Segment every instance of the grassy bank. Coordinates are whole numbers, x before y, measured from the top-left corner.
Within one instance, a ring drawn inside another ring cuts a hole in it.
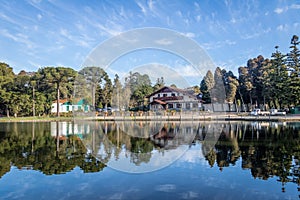
[[[167,121],[272,121],[276,122],[283,121],[300,121],[300,115],[275,116],[260,116],[238,115],[232,114],[228,115],[208,114],[206,115],[186,115],[164,116],[109,116],[87,117],[76,117],[76,119],[81,120],[86,120],[109,121],[158,121],[162,120]],[[36,122],[59,121],[71,121],[75,119],[72,117],[16,117],[18,118],[11,117],[9,118],[5,117],[0,118],[0,122]]]
[[[73,120],[73,117],[42,117],[11,117],[2,117],[1,119],[0,117],[0,122],[40,122],[57,121],[69,121]]]

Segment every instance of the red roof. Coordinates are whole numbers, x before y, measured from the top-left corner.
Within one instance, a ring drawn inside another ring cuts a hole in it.
[[[156,99],[153,101],[163,105],[168,104],[166,102]]]
[[[68,99],[61,99],[60,98],[59,103],[65,103],[69,101]],[[53,102],[53,103],[57,103],[57,100],[56,100],[54,101]]]

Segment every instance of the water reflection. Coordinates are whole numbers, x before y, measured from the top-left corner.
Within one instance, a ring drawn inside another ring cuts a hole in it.
[[[78,166],[85,172],[95,172],[100,171],[106,166],[89,154],[79,138],[75,135],[60,135],[59,128],[60,123],[56,122],[57,130],[56,134],[51,134],[50,130],[51,130],[49,123],[2,123],[1,126],[2,129],[0,139],[0,178],[6,173],[9,172],[12,165],[17,167],[20,169],[31,169],[40,171],[47,175],[66,173]]]
[[[78,166],[85,172],[97,172],[103,170],[107,165],[116,168],[122,167],[123,171],[137,172],[141,169],[148,171],[166,166],[181,156],[192,146],[200,146],[199,151],[196,156],[212,167],[218,166],[221,171],[225,168],[236,165],[238,160],[241,160],[241,168],[250,170],[253,177],[264,180],[274,177],[282,184],[282,191],[285,192],[285,185],[289,182],[299,185],[300,127],[299,123],[252,122],[248,123],[236,122],[217,123],[199,122],[129,122],[112,123],[104,122],[53,122],[49,123],[1,123],[0,144],[0,177],[9,172],[12,165],[22,169],[30,169],[40,171],[47,175],[66,173]]]

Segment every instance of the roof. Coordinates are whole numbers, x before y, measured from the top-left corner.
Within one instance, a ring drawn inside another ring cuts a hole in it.
[[[171,87],[165,86],[157,90],[151,94],[146,97],[148,98],[158,93],[165,92],[172,92],[181,93],[185,95],[197,98],[193,93],[193,91],[181,89],[173,87]]]
[[[74,105],[83,105],[84,103],[84,99],[77,98],[72,100],[68,99],[61,99],[60,98],[59,103],[66,104],[70,104],[70,106],[73,102]],[[56,100],[51,103],[57,103],[57,100]]]
[[[59,103],[65,103],[70,101],[67,99],[59,99]],[[56,100],[54,101],[53,102],[53,103],[57,103],[57,100]]]
[[[156,99],[153,101],[155,102],[163,105],[168,104],[166,102]]]

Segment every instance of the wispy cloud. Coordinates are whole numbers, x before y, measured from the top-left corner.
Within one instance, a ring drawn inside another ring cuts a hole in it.
[[[158,2],[151,0],[148,1],[145,3],[140,2],[142,1],[136,1],[136,5],[138,6],[140,10],[143,14],[145,16],[160,17],[161,12],[157,11],[155,4]]]
[[[61,36],[62,36],[69,40],[74,44],[81,47],[89,47],[90,49],[90,43],[92,42],[92,38],[91,40],[87,35],[83,34],[79,35],[72,35],[67,29],[63,28],[61,28],[59,32]]]
[[[251,33],[249,33],[241,35],[241,38],[245,40],[256,38],[264,34],[268,34],[272,29],[270,27],[266,27],[263,29],[256,29]]]
[[[276,29],[279,31],[287,31],[288,29],[288,25],[286,24],[280,24],[279,27],[278,25]]]
[[[207,50],[216,49],[220,48],[227,45],[236,45],[236,41],[229,40],[225,40],[223,41],[219,41],[215,42],[205,43],[201,44],[202,47]]]
[[[276,8],[274,11],[275,13],[280,14],[287,10],[287,7],[283,8]]]
[[[102,25],[101,23],[96,23],[95,26],[100,29],[100,30],[105,32],[106,33],[110,35],[108,36],[114,36],[118,35],[122,32],[121,28],[114,28]]]
[[[43,65],[39,64],[34,61],[28,60],[28,63],[32,66],[38,69],[39,68],[43,67]]]
[[[42,1],[40,0],[27,0],[27,3],[33,7],[37,10],[40,11],[40,12],[45,14],[51,17],[55,16],[54,15],[50,10],[43,8],[42,4],[41,6]]]
[[[282,13],[286,12],[291,9],[300,9],[300,4],[293,4],[289,6],[279,7],[278,7],[273,11],[278,14],[282,14]]]
[[[123,33],[123,27],[119,20],[118,22],[118,19],[111,20],[115,17],[111,16],[110,16],[108,20],[104,21],[100,18],[99,17],[90,7],[85,7],[85,12],[87,13],[86,15],[81,17],[81,21],[83,22],[78,22],[74,25],[76,26],[78,30],[83,31],[87,31],[85,30],[86,28],[84,27],[89,27],[89,31],[92,28],[96,29],[101,35],[105,35],[110,37],[113,36],[119,35],[122,31]]]
[[[292,9],[300,9],[300,4],[293,4],[289,7]]]
[[[9,16],[1,12],[0,13],[0,19],[1,19],[10,23],[17,26],[18,27],[19,27],[23,28],[24,26],[24,24],[17,20],[12,18],[12,17]]]
[[[154,1],[153,0],[149,0],[148,2],[148,6],[151,11],[153,11],[154,7]]]
[[[194,38],[195,36],[195,34],[191,32],[186,32],[188,33],[182,33],[182,35],[183,35],[190,38]]]
[[[32,42],[30,40],[28,36],[21,33],[13,34],[11,34],[8,30],[4,29],[3,29],[1,30],[0,31],[0,35],[1,35],[14,41],[20,43],[25,44],[27,48],[31,49],[35,47],[36,45]]]
[[[144,6],[141,2],[137,1],[136,3],[140,9],[143,14],[146,15],[147,15],[147,11],[146,6]]]

